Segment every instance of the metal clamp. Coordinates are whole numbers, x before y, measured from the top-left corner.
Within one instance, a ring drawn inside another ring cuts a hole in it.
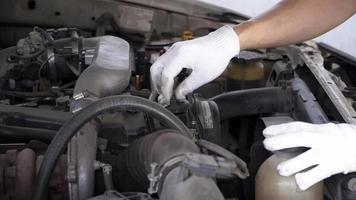
[[[95,168],[97,169],[101,168],[103,175],[106,191],[110,191],[114,190],[114,188],[112,178],[112,166],[110,164],[104,163],[97,161],[96,161],[94,165]]]
[[[158,192],[160,177],[161,179],[161,174],[156,175],[156,169],[158,165],[157,163],[151,163],[150,165],[150,169],[151,169],[149,174],[148,175],[149,185],[148,192],[149,194],[153,194]]]
[[[235,172],[236,172],[239,166],[232,160],[228,160],[222,157],[203,154],[191,153],[186,153],[173,157],[160,166],[156,163],[151,163],[150,167],[151,169],[148,175],[149,184],[148,193],[151,194],[157,193],[159,191],[166,176],[171,170],[178,167],[182,167],[183,169],[187,170],[192,174],[198,176],[212,177],[221,178],[228,178],[238,176]]]
[[[95,101],[99,100],[99,98],[95,95],[89,91],[88,90],[84,90],[83,92],[73,95],[73,97],[71,101],[71,105],[70,107],[72,108],[71,112],[74,113],[78,112],[79,111],[84,107],[89,104]]]

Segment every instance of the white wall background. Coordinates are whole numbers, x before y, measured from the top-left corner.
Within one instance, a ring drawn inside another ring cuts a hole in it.
[[[356,58],[356,16],[354,16],[331,31],[315,39],[318,41],[324,42]],[[255,16],[267,10],[280,0],[197,0],[202,2],[209,3],[232,10],[251,17]]]

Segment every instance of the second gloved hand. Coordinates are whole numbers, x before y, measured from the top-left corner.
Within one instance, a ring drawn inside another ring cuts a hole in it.
[[[199,87],[213,80],[223,73],[231,58],[238,55],[240,49],[239,38],[231,26],[224,26],[206,36],[198,38],[193,40],[180,42],[176,43],[151,66],[151,77],[153,85],[153,89],[157,91],[160,96],[158,97],[159,103],[166,105],[168,104],[173,94],[173,89],[174,79],[183,68],[192,69],[192,73],[178,86],[175,92],[175,95],[178,100],[183,100],[188,93],[190,93]]]
[[[291,123],[271,126],[265,129],[263,133],[266,138],[264,141],[264,145],[268,150],[273,151],[296,147],[309,147],[310,149],[298,156],[294,158],[279,164],[278,169],[279,173],[284,176],[289,176],[297,173],[295,176],[297,184],[301,190],[305,190],[314,184],[332,175],[339,173],[348,173],[356,171],[356,129],[355,125],[345,124],[335,124],[331,123],[325,124],[312,124],[301,122],[293,122]],[[304,172],[303,170],[313,166],[317,166]]]

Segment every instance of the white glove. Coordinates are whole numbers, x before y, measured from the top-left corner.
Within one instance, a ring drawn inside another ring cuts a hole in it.
[[[280,175],[285,176],[289,176],[296,173],[295,178],[298,185],[301,190],[305,190],[314,184],[332,175],[339,173],[347,174],[347,173],[356,171],[356,126],[348,124],[335,124],[331,123],[325,124],[312,124],[301,122],[293,122],[285,124],[271,126],[262,131],[265,137],[264,144],[265,148],[272,151],[295,147],[309,147],[309,150],[294,158],[286,161],[279,164],[278,169]],[[307,171],[299,172],[301,171],[317,164],[317,166]]]
[[[168,105],[173,93],[173,89],[174,79],[183,68],[192,69],[192,73],[178,86],[175,92],[175,95],[178,100],[184,100],[186,95],[203,85],[213,80],[223,73],[231,58],[238,55],[240,49],[239,38],[231,26],[224,26],[219,29],[203,37],[188,41],[179,42],[175,43],[172,47],[153,64],[151,68],[151,77],[154,89],[161,95],[158,98],[159,104]]]

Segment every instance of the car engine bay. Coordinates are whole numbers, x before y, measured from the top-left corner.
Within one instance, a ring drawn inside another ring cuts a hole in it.
[[[80,19],[55,21],[54,17],[63,17],[74,8],[54,12],[52,17],[42,17],[37,7],[42,1],[28,0],[9,3],[17,10],[20,4],[28,13],[34,12],[32,17],[21,19],[4,11],[0,25],[0,199],[9,200],[35,199],[68,200],[149,200],[153,199],[170,200],[180,199],[191,200],[205,199],[210,200],[264,199],[267,193],[284,192],[292,197],[297,194],[293,177],[279,177],[263,163],[274,154],[264,149],[262,132],[267,126],[295,121],[302,121],[317,124],[332,122],[355,123],[356,77],[356,64],[328,47],[310,42],[278,48],[243,51],[238,57],[233,58],[225,72],[218,78],[188,95],[187,101],[181,102],[173,98],[167,108],[157,104],[157,94],[151,90],[150,65],[175,42],[192,39],[206,34],[225,24],[238,24],[243,18],[230,13],[220,15],[192,16],[169,10],[141,5],[133,1],[102,1],[101,10],[110,9],[111,5],[119,6],[123,14],[118,17],[107,11],[90,18],[87,26],[76,22]],[[308,197],[313,196],[317,199],[356,199],[356,175],[352,173],[347,175],[336,175],[304,192]],[[179,83],[190,74],[190,70],[183,70],[175,81]],[[295,149],[283,153],[296,154]],[[60,9],[61,3],[55,2]]]

